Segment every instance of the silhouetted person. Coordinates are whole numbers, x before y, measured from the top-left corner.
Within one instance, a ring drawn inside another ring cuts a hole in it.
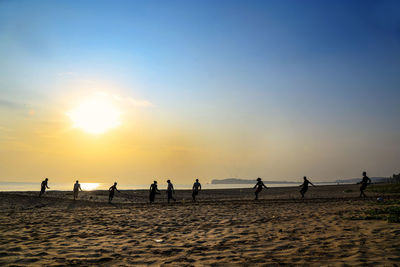
[[[255,186],[253,187],[256,188],[255,193],[255,200],[258,200],[258,194],[263,190],[261,189],[266,188],[267,190],[267,188],[263,182],[262,182],[261,178],[257,178],[257,182]]]
[[[173,185],[170,180],[167,180],[167,199],[169,204],[171,199],[175,201],[176,201],[176,198],[174,196],[175,193]]]
[[[117,182],[115,182],[114,185],[109,188],[109,202],[110,204],[114,196],[115,190],[119,193],[121,192],[116,188],[117,184]]]
[[[157,194],[160,194],[160,190],[159,192],[157,185],[157,181],[154,181],[152,185],[151,183],[150,189],[150,193],[149,200],[150,198],[150,203],[153,203],[155,199],[155,195]]]
[[[75,200],[78,198],[79,190],[82,191],[81,187],[78,180],[77,180],[75,184],[74,185],[73,191],[74,199]]]
[[[42,180],[41,186],[41,190],[39,194],[39,198],[40,197],[45,193],[46,188],[49,189],[50,189],[48,186],[48,178],[44,178],[46,179],[43,181]]]
[[[299,186],[302,187],[300,191],[300,193],[302,196],[303,199],[305,194],[308,190],[308,185],[310,184],[314,187],[315,187],[306,177],[305,175],[304,177],[304,181],[302,185]]]
[[[196,181],[193,185],[192,190],[192,198],[194,203],[196,201],[196,197],[198,194],[200,190],[201,192],[201,184],[199,183],[199,179],[196,179]]]
[[[364,191],[367,187],[370,183],[371,185],[371,179],[367,176],[365,171],[364,170],[363,175],[362,181],[361,181],[357,184],[361,184],[360,191],[360,197],[365,197],[363,198],[367,197],[365,193],[364,192]]]

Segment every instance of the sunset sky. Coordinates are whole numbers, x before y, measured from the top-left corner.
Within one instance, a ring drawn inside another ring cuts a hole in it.
[[[196,176],[206,183],[212,179],[234,177],[253,179],[260,177],[266,180],[300,180],[305,175],[316,181],[330,181],[342,178],[360,177],[364,169],[371,176],[388,176],[400,171],[400,1],[105,1],[6,1],[0,3],[0,181],[40,181],[44,176],[63,183],[78,178],[83,182],[113,182],[116,178],[120,183],[145,184],[157,179],[171,178],[175,183],[191,183]]]

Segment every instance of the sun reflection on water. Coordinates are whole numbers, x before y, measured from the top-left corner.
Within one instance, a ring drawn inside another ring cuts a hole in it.
[[[89,191],[97,189],[100,185],[99,183],[82,183],[81,184],[80,183],[82,190]]]

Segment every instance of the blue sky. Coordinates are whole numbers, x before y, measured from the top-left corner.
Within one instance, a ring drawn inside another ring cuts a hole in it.
[[[19,116],[22,109],[33,108],[40,116],[40,120],[47,120],[46,113],[57,112],[58,103],[70,93],[82,90],[82,80],[117,86],[119,93],[147,100],[155,106],[144,112],[160,125],[172,125],[184,136],[186,131],[199,133],[196,143],[210,148],[226,142],[227,154],[257,155],[257,159],[247,156],[223,163],[224,168],[204,173],[204,177],[223,176],[251,177],[257,173],[271,179],[293,178],[309,171],[321,180],[339,176],[356,176],[364,167],[377,175],[388,175],[399,170],[400,154],[400,105],[400,3],[396,1],[75,1],[1,1],[0,6],[0,109],[4,117]],[[12,127],[9,121],[2,119],[2,127]],[[305,163],[302,151],[308,155]],[[10,170],[8,176],[18,176]],[[271,150],[269,155],[264,154],[263,150]],[[197,168],[208,168],[206,163]]]

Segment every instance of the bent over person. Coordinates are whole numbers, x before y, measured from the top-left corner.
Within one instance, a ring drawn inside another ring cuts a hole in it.
[[[44,178],[46,179],[43,181],[42,180],[41,186],[41,190],[39,194],[39,198],[40,197],[45,193],[46,188],[49,189],[50,189],[48,186],[48,178]]]

